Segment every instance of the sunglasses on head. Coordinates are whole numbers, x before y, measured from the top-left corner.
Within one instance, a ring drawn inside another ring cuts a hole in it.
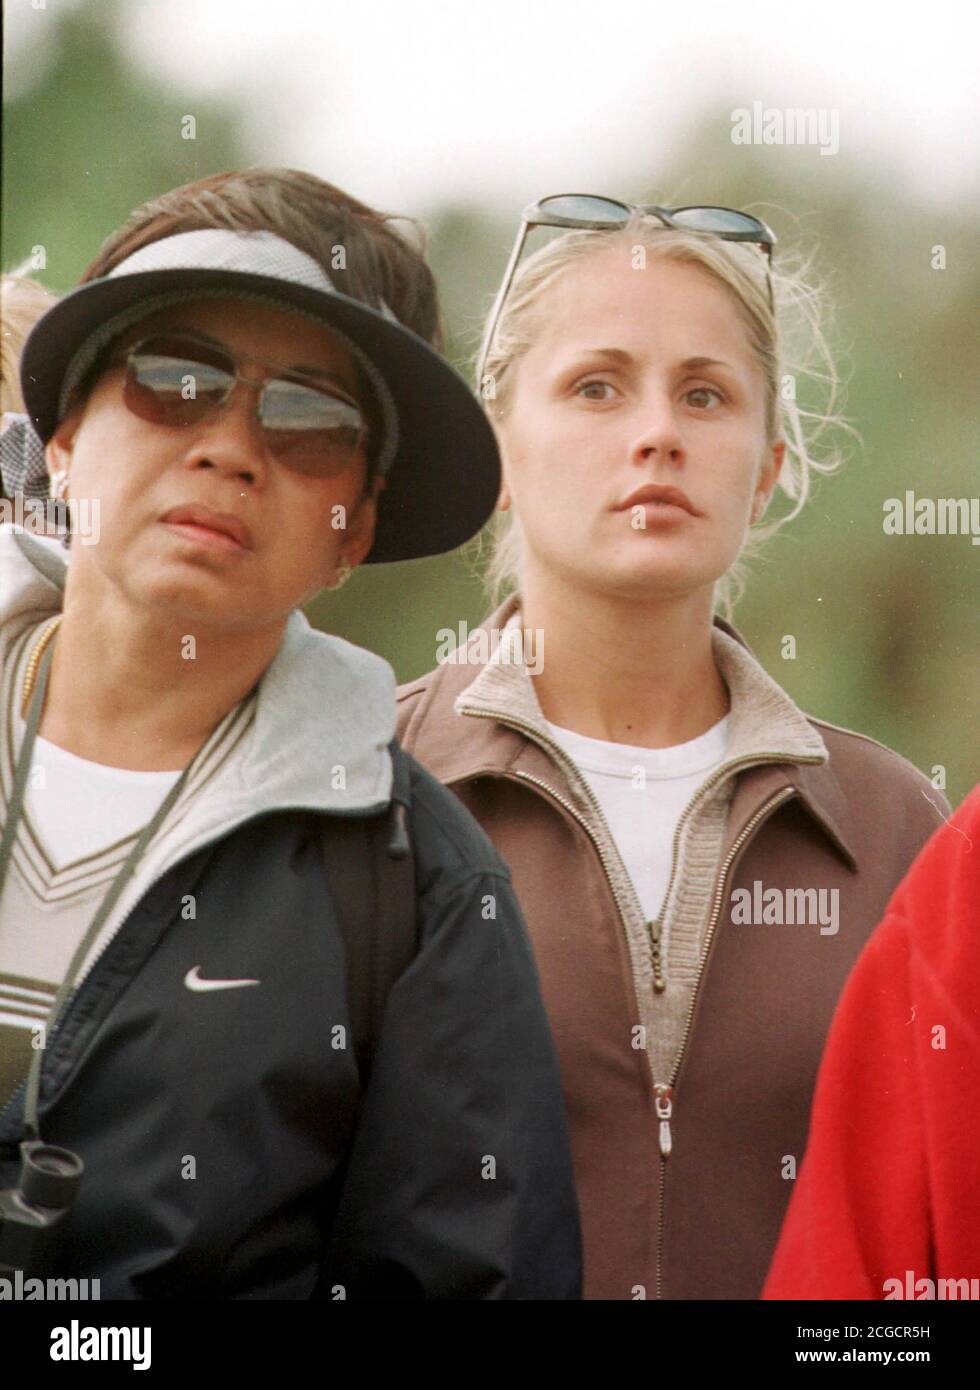
[[[196,424],[227,404],[240,382],[259,388],[257,412],[267,452],[286,467],[309,477],[334,477],[346,471],[366,444],[368,429],[362,409],[338,388],[327,390],[303,379],[302,373],[286,373],[266,378],[245,377],[235,357],[227,350],[188,332],[149,336],[109,360],[126,364],[122,398],[128,410],[145,421],[166,426],[188,426]]]
[[[656,217],[665,227],[714,235],[726,240],[757,243],[766,255],[767,281],[770,310],[774,307],[771,273],[772,250],[778,238],[766,224],[752,215],[733,209],[711,206],[694,206],[671,209],[654,205],[638,206],[594,195],[578,194],[551,195],[534,203],[524,210],[520,228],[491,313],[479,361],[477,380],[482,386],[486,362],[502,309],[511,285],[521,253],[530,230],[538,226],[602,230],[624,226],[636,215]]]

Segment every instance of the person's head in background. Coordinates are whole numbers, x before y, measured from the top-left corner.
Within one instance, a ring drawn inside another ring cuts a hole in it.
[[[19,366],[21,350],[33,326],[56,301],[56,296],[35,280],[18,271],[3,274],[0,292],[0,410],[4,413],[23,413],[24,407],[19,378]]]
[[[0,284],[0,411],[3,415],[20,414],[24,411],[19,375],[20,356],[25,341],[35,324],[56,301],[56,296],[35,280],[21,273],[19,268],[12,272],[3,274]],[[5,496],[0,473],[0,498]]]
[[[765,259],[757,246],[665,227],[653,217],[635,216],[626,226],[607,230],[575,230],[559,236],[519,266],[488,349],[483,379],[494,384],[486,404],[501,445],[505,475],[487,579],[496,600],[511,587],[526,595],[563,594],[629,608],[635,618],[681,603],[693,622],[708,623],[715,606],[727,606],[741,588],[738,559],[800,510],[809,495],[811,472],[836,467],[834,457],[815,457],[814,439],[832,420],[836,377],[819,321],[817,296],[802,270],[790,271],[778,255],[772,271],[776,311],[769,306]],[[797,379],[814,355],[831,390],[826,410],[806,411],[795,402]],[[763,527],[762,519],[777,486],[793,501],[791,514]]]

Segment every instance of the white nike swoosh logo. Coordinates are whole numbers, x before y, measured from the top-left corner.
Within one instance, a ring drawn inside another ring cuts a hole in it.
[[[196,992],[230,989],[257,985],[261,982],[256,979],[203,979],[199,977],[200,966],[193,966],[184,977],[184,983],[189,990]]]

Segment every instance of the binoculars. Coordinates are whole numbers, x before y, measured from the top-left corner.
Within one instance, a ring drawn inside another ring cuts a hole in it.
[[[46,1144],[38,1139],[20,1143],[21,1165],[18,1186],[0,1190],[0,1273],[19,1269],[25,1273],[43,1268],[54,1246],[60,1224],[73,1205],[84,1168],[82,1160],[70,1150]]]

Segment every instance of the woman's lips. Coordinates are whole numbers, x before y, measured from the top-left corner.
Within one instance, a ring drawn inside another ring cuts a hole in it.
[[[184,504],[170,509],[160,520],[171,530],[185,539],[213,548],[225,551],[237,552],[254,548],[252,534],[243,520],[229,513],[218,512],[202,504]]]
[[[225,532],[216,530],[196,523],[184,522],[166,522],[162,523],[174,533],[185,539],[212,549],[228,552],[244,552],[246,548]]]
[[[676,525],[702,515],[685,492],[680,489],[649,481],[616,507],[617,512],[629,512],[632,519],[640,508],[644,514],[644,524],[636,530],[644,530],[648,527],[663,527],[667,525]]]
[[[634,504],[631,510],[635,511],[637,507],[642,507],[646,527],[670,525],[675,525],[692,519],[692,513],[684,507],[674,503],[647,501],[648,502]]]

